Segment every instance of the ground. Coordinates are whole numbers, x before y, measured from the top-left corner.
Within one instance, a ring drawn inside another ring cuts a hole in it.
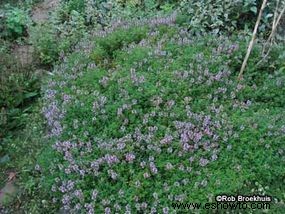
[[[27,67],[32,65],[35,63],[34,52],[34,47],[30,44],[13,44],[12,52],[18,64],[19,68]],[[37,25],[43,24],[45,22],[49,19],[49,15],[56,7],[59,4],[59,0],[44,0],[44,1],[35,5],[32,9],[32,21]],[[19,192],[18,188],[15,184],[17,176],[17,172],[12,169],[11,171],[9,170],[6,171],[7,178],[6,180],[6,184],[2,184],[3,188],[0,191],[0,205],[5,204],[12,201]],[[41,75],[46,72],[45,67],[41,68],[37,68],[35,72],[37,75]],[[28,36],[23,40],[28,41]],[[5,159],[1,159],[1,161],[5,161]]]

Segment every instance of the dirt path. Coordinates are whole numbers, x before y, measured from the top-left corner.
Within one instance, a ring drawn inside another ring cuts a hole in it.
[[[33,46],[28,44],[22,45],[15,44],[12,51],[17,63],[19,67],[19,68],[27,66],[32,64],[33,62],[33,55],[34,51]]]
[[[32,19],[35,23],[39,24],[44,22],[48,20],[50,12],[51,12],[59,5],[60,1],[61,0],[45,0],[45,1],[35,6],[32,13]]]

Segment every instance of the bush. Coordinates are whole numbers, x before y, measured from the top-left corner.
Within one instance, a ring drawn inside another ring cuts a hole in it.
[[[85,0],[67,0],[67,6],[69,13],[74,10],[81,13],[85,11]]]
[[[19,66],[15,59],[9,54],[5,52],[0,53],[1,62],[0,73],[0,107],[1,111],[0,128],[1,129],[0,138],[6,135],[9,131],[13,130],[22,126],[24,124],[17,119],[20,118],[22,113],[22,109],[34,98],[39,95],[40,86],[39,77],[31,72],[32,68],[28,67],[24,68]]]
[[[111,34],[104,38],[97,38],[95,39],[95,43],[97,47],[94,51],[99,53],[100,53],[104,55],[106,54],[111,58],[113,58],[117,50],[119,50],[125,45],[132,43],[137,43],[146,37],[147,28],[143,27],[138,27],[140,28],[133,28],[128,31],[123,30],[119,30]]]
[[[43,25],[38,25],[30,29],[30,42],[34,45],[36,53],[38,53],[40,59],[42,63],[47,64],[51,64],[57,61],[60,54],[69,52],[76,44],[85,34],[86,30],[86,26],[84,24],[84,19],[77,11],[72,11],[67,21],[61,23],[61,20],[56,19],[61,15],[58,15],[55,19]],[[61,13],[61,11],[58,12]]]
[[[3,49],[0,52],[0,143],[3,150],[1,151],[0,156],[2,156],[4,151],[2,143],[2,139],[5,139],[5,137],[9,137],[13,131],[17,130],[25,126],[26,114],[23,112],[27,112],[29,104],[39,95],[40,87],[40,81],[38,76],[32,73],[33,68],[29,67],[21,67],[14,57],[7,50]]]
[[[19,37],[24,36],[26,33],[27,27],[30,22],[30,20],[27,11],[24,10],[16,7],[11,7],[7,6],[4,11],[4,21],[2,30],[2,34],[1,36],[5,38],[11,38],[15,39]]]
[[[191,27],[196,29],[197,31],[206,30],[212,30],[219,31],[226,30],[231,33],[234,29],[241,30],[248,29],[252,29],[254,25],[257,18],[257,14],[262,4],[262,0],[241,0],[233,1],[229,0],[223,1],[218,1],[204,0],[193,0],[189,1],[182,1],[178,8],[183,11],[183,13],[189,15],[188,23]],[[261,25],[259,29],[261,32],[265,32],[271,29],[272,22],[273,12],[276,6],[276,1],[269,1],[267,7],[262,17],[262,21]]]
[[[57,60],[59,53],[58,39],[55,34],[53,30],[53,26],[48,24],[44,24],[44,25],[33,27],[30,30],[30,40],[35,48],[35,50],[39,57],[42,62],[48,64],[53,62]]]
[[[249,91],[254,89],[254,84],[248,86],[242,83],[236,84],[237,71],[233,65],[240,56],[239,46],[247,46],[239,37],[230,38],[223,36],[217,37],[207,33],[198,38],[184,28],[174,26],[119,29],[102,37],[97,36],[90,54],[84,49],[79,49],[64,60],[63,64],[56,68],[53,78],[46,85],[44,98],[45,106],[43,110],[49,127],[49,134],[55,154],[49,150],[41,156],[39,163],[46,180],[45,188],[51,188],[51,196],[57,207],[72,213],[80,212],[84,213],[103,212],[125,212],[130,211],[148,213],[155,211],[159,213],[171,211],[171,203],[192,201],[207,202],[214,199],[214,195],[224,193],[248,193],[252,187],[255,193],[260,193],[253,184],[244,184],[249,177],[253,180],[257,180],[262,186],[280,176],[285,171],[276,165],[275,171],[261,179],[266,167],[260,165],[254,157],[258,156],[271,166],[279,161],[284,162],[280,155],[274,156],[278,149],[283,138],[281,122],[274,127],[274,137],[268,139],[271,122],[281,118],[282,110],[271,107],[268,111],[272,112],[272,116],[263,111],[264,101],[257,99]],[[258,143],[261,136],[272,148],[270,157],[265,153],[263,144]],[[279,93],[272,83],[271,97]],[[241,150],[256,156],[247,155],[243,158]],[[280,107],[276,100],[267,100]],[[254,163],[255,172],[251,171],[252,167],[250,160]],[[256,115],[246,120],[256,110]],[[268,115],[264,120],[259,116]],[[252,127],[253,120],[258,124]],[[88,41],[85,46],[92,47]],[[240,158],[242,166],[237,165]],[[262,82],[266,86],[270,82]],[[256,126],[262,127],[257,131]],[[259,80],[252,78],[253,82]],[[279,78],[277,74],[274,79]]]

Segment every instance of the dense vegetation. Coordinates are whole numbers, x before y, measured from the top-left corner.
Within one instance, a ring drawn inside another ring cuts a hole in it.
[[[280,12],[285,1],[270,1],[263,13],[257,39],[251,54],[243,79],[238,82],[237,77],[244,58],[257,15],[262,2],[258,0],[218,1],[214,3],[209,0],[192,1],[128,0],[123,1],[61,0],[42,24],[33,17],[33,9],[42,1],[32,1],[1,6],[0,61],[1,80],[0,91],[0,144],[1,188],[13,181],[18,187],[16,193],[2,200],[0,195],[0,212],[13,213],[23,209],[25,213],[173,213],[172,202],[204,202],[214,201],[217,194],[244,195],[256,194],[272,196],[274,200],[269,213],[281,213],[284,209],[285,143],[285,54],[283,24],[282,19],[267,57],[263,55],[266,39],[270,35],[274,12]],[[32,59],[33,63],[21,64],[15,55],[15,46],[29,46],[33,47]]]

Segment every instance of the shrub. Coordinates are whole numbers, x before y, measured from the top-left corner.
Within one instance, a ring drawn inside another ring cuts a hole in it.
[[[26,105],[34,98],[39,95],[39,79],[31,74],[26,73],[13,73],[8,76],[2,76],[0,91],[1,95],[0,96],[1,101],[0,103],[0,107],[2,110],[1,114],[2,118],[0,123],[1,131],[0,136],[4,136],[10,131],[23,126],[24,124],[22,119],[21,121],[22,113],[22,107]]]
[[[30,40],[39,56],[42,62],[46,64],[51,64],[57,61],[61,53],[66,53],[72,49],[76,44],[84,35],[86,31],[86,27],[84,24],[84,19],[77,11],[72,11],[68,20],[63,23],[59,20],[55,19],[43,25],[38,25],[30,29]]]
[[[53,30],[53,26],[48,24],[43,24],[45,25],[39,25],[30,29],[30,40],[35,48],[36,53],[38,53],[38,56],[42,62],[47,64],[56,61],[59,55],[59,52],[58,39],[55,34]]]
[[[72,13],[70,12],[74,10],[81,13],[85,11],[85,0],[68,0],[66,1],[67,3],[67,7],[69,12]]]
[[[19,37],[25,35],[27,28],[28,25],[30,21],[28,14],[26,11],[16,7],[7,7],[5,10],[4,18],[5,20],[3,32],[3,34],[2,36],[11,38],[15,38],[14,39]]]
[[[262,1],[260,0],[239,0],[233,1],[229,0],[223,1],[199,0],[193,0],[189,1],[182,1],[178,8],[185,14],[189,15],[188,23],[192,28],[196,28],[197,31],[206,30],[212,30],[219,31],[226,30],[231,32],[235,29],[252,29],[255,23],[258,11],[261,5]],[[262,33],[271,29],[271,24],[272,20],[273,12],[276,6],[276,1],[270,1],[265,11],[264,12],[261,25],[259,29]]]
[[[25,114],[22,112],[26,110],[27,107],[32,100],[39,95],[40,85],[39,77],[31,72],[32,68],[30,67],[21,67],[14,57],[7,50],[3,49],[0,52],[0,131],[0,142],[6,137],[13,131],[23,127],[25,124]]]
[[[107,54],[111,59],[118,49],[119,50],[125,45],[132,43],[137,43],[146,37],[147,28],[143,27],[139,27],[137,28],[132,28],[128,31],[122,30],[118,30],[115,32],[105,37],[101,38],[97,38],[95,39],[95,43],[97,47],[95,50],[97,56],[99,52],[100,53],[104,55]]]

